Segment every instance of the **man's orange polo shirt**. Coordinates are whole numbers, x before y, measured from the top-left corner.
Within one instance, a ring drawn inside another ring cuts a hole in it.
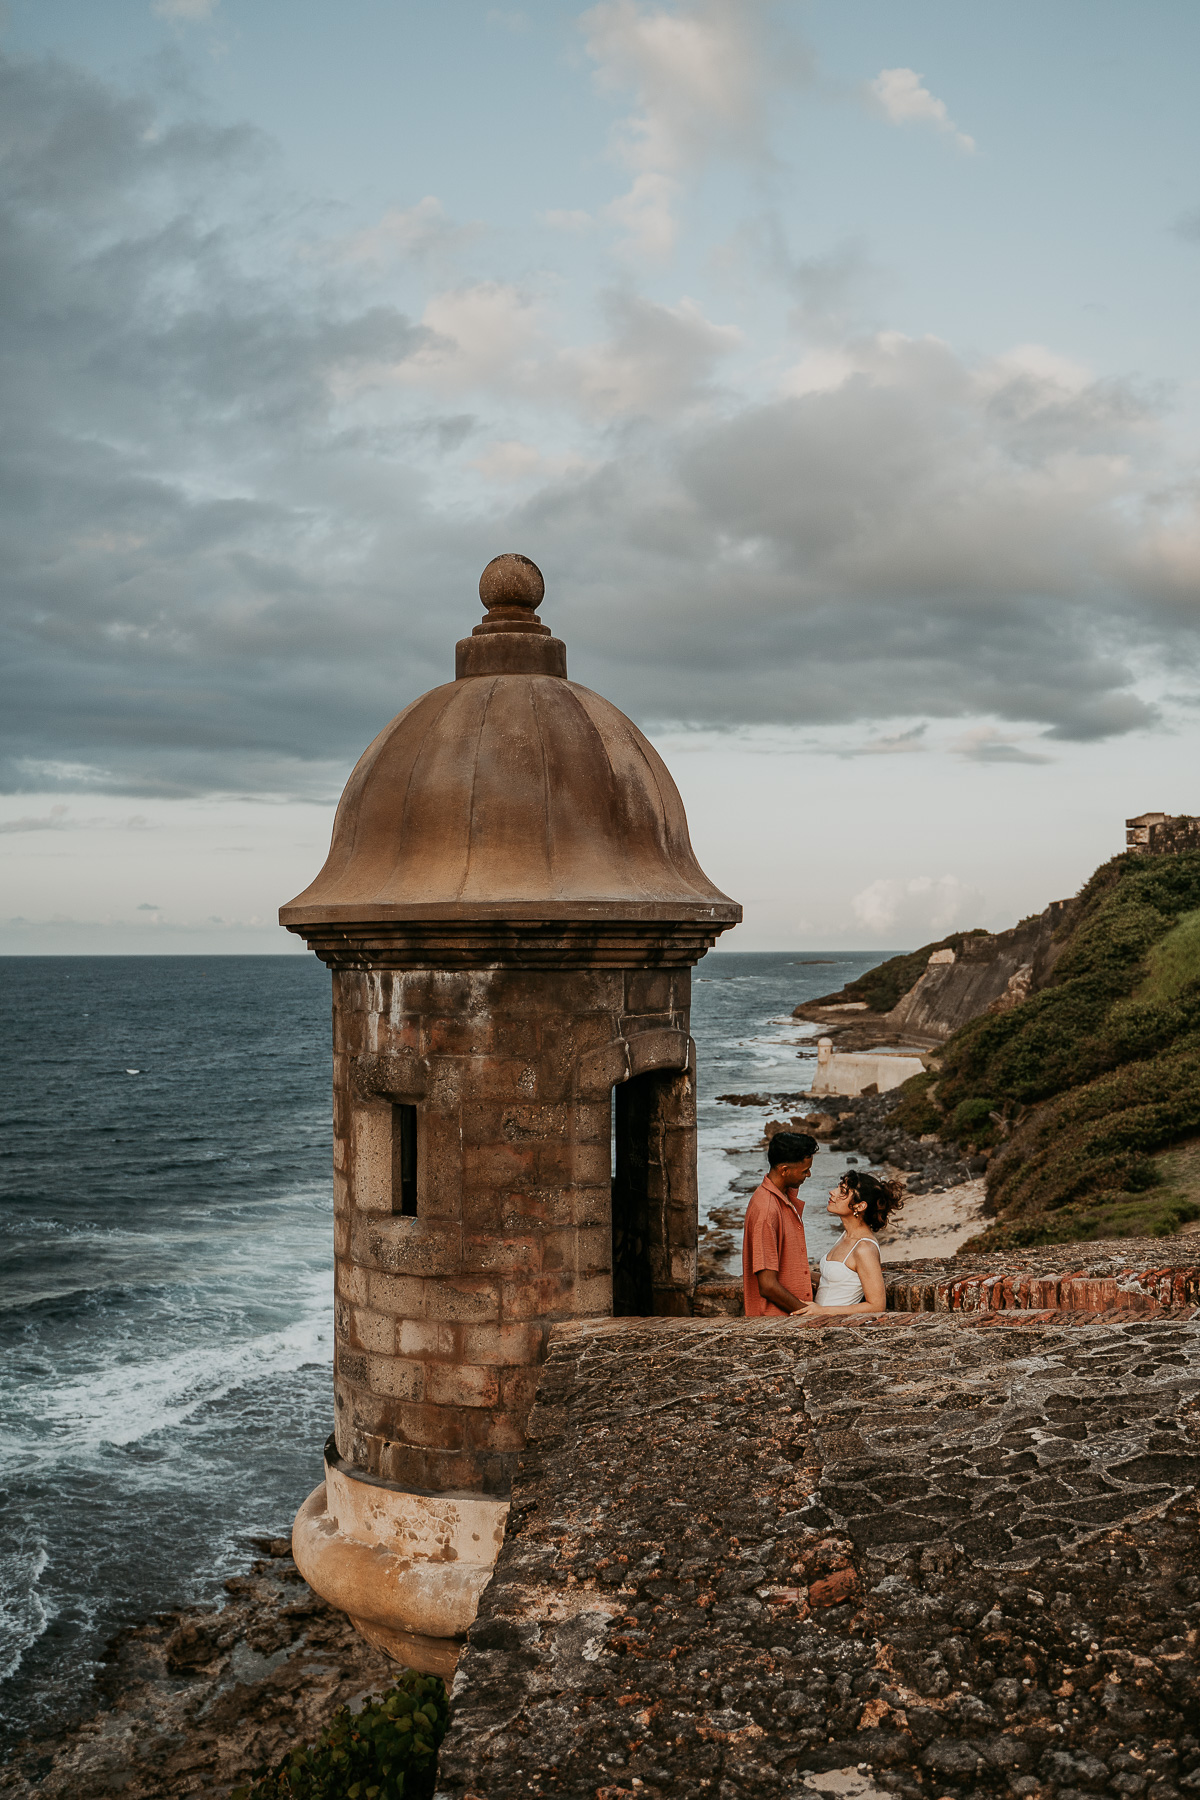
[[[747,1317],[788,1316],[781,1308],[765,1300],[760,1293],[756,1276],[761,1271],[774,1272],[783,1286],[801,1302],[812,1300],[811,1276],[802,1217],[804,1202],[798,1199],[798,1188],[792,1188],[784,1195],[766,1180],[754,1192],[746,1212],[743,1242],[744,1311]]]

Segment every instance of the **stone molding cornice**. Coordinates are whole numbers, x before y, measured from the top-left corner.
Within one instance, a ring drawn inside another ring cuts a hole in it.
[[[330,969],[360,970],[463,969],[543,969],[692,967],[735,920],[710,917],[705,919],[507,918],[446,919],[438,918],[288,923],[287,928],[302,938]]]

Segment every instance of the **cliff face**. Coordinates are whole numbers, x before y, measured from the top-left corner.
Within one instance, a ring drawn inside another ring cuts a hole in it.
[[[971,935],[963,940],[958,950],[933,951],[924,973],[885,1018],[893,1032],[943,1042],[965,1023],[987,1012],[1005,1010],[1044,986],[1062,948],[1062,931],[1069,922],[1073,901],[1059,901],[1013,928],[993,935]]]
[[[840,1050],[855,1051],[883,1043],[906,1044],[922,1050],[939,1047],[966,1023],[990,1012],[1004,1012],[1040,989],[1048,981],[1079,908],[1077,899],[1052,902],[1043,912],[999,933],[976,931],[958,934],[886,961],[840,991],[796,1006],[793,1015],[821,1024]]]

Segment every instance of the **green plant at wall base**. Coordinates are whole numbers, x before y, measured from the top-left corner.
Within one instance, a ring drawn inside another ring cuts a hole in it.
[[[250,1783],[234,1789],[229,1800],[431,1800],[435,1788],[437,1751],[448,1727],[447,1693],[442,1679],[407,1670],[395,1687],[377,1699],[369,1698],[357,1714],[342,1706],[314,1744],[295,1747],[272,1768],[258,1770]]]

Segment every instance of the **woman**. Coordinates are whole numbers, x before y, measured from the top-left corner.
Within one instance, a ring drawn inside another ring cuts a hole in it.
[[[801,1307],[796,1318],[886,1311],[886,1294],[878,1245],[873,1234],[884,1227],[890,1215],[904,1203],[902,1185],[857,1169],[848,1169],[830,1195],[827,1210],[843,1222],[842,1237],[820,1261],[820,1281],[815,1299]]]

